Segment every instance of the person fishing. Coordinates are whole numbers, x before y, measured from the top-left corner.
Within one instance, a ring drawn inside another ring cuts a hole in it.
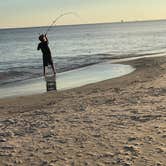
[[[46,34],[43,34],[39,36],[40,43],[38,45],[37,50],[41,50],[43,55],[43,75],[46,76],[46,66],[47,66],[51,65],[54,75],[56,74],[54,66],[53,61],[51,54],[51,51],[48,45],[49,44],[48,39]]]
[[[73,12],[66,12],[68,13],[64,13],[60,15],[52,22],[50,26],[49,25],[45,33],[45,34],[43,34],[39,36],[39,40],[41,41],[39,44],[37,49],[42,51],[43,55],[43,72],[44,76],[46,76],[45,67],[49,65],[51,65],[54,75],[56,74],[56,73],[53,62],[50,49],[48,45],[48,39],[46,34],[49,32],[54,25],[56,25],[56,24],[58,21],[59,20],[63,17],[67,15],[73,15],[79,18],[80,20],[80,16],[77,13]]]

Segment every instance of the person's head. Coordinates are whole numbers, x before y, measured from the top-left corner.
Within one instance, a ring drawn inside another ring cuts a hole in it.
[[[44,41],[44,37],[45,37],[43,34],[39,36],[39,39],[42,43]]]

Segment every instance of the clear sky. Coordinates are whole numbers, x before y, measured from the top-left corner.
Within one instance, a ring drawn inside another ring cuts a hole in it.
[[[60,20],[58,24],[71,24],[88,23],[109,22],[113,22],[122,20],[128,21],[143,20],[162,19],[166,19],[166,0],[1,0],[0,5],[0,27],[19,27],[40,26],[47,25],[53,20],[61,13],[73,11],[78,13],[82,17],[83,21],[73,16],[67,16]]]

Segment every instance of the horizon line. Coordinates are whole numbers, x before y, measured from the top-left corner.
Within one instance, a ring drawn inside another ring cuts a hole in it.
[[[104,22],[88,23],[72,24],[65,24],[55,25],[52,27],[59,26],[57,27],[64,26],[75,26],[84,25],[88,25],[103,24],[108,24],[123,23],[128,23],[143,22],[149,22],[162,21],[166,21],[166,18],[162,18],[164,19],[155,19],[145,20],[147,19],[143,20],[136,20],[126,21],[123,19],[119,21],[109,22]],[[24,29],[37,28],[41,28],[50,27],[48,26],[40,25],[42,26],[27,26],[23,27],[25,26],[15,27],[0,27],[0,30],[17,29]]]

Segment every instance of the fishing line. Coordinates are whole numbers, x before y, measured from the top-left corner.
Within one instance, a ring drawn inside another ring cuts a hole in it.
[[[80,19],[80,20],[84,20],[79,16],[80,15],[75,12],[66,12],[68,13],[64,13],[58,16],[50,25],[49,27],[48,25],[48,28],[45,33],[46,34],[50,31],[53,26],[55,26],[58,21],[63,17],[67,15],[72,15]]]

